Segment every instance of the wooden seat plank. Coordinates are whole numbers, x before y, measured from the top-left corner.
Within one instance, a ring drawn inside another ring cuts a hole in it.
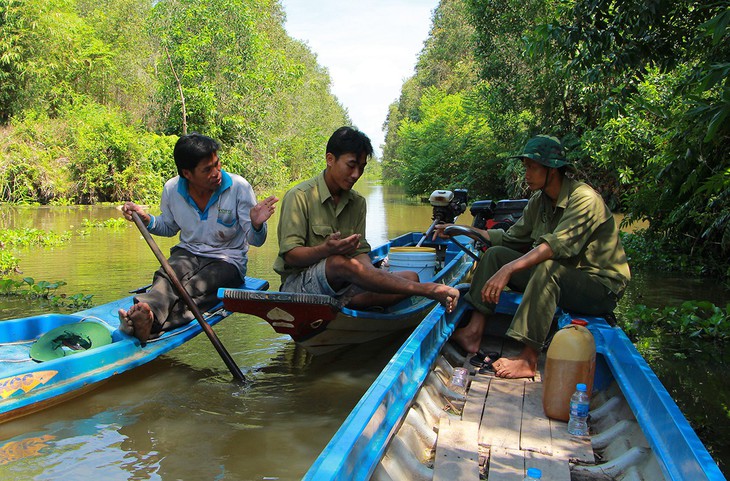
[[[479,432],[479,444],[514,449],[519,449],[520,426],[522,419],[522,407],[525,381],[507,380],[492,377]]]
[[[498,447],[491,447],[490,454],[488,477],[488,481],[522,481],[525,475],[525,466],[524,455],[523,451],[506,449]]]
[[[524,457],[525,471],[530,468],[537,468],[541,470],[542,474],[542,479],[554,481],[570,481],[570,466],[568,460],[533,452],[525,452]]]
[[[490,382],[489,378],[482,376],[475,376],[472,380],[467,394],[467,398],[462,413],[462,420],[466,421],[475,422],[478,426],[480,422],[485,404],[485,400],[488,392]]]
[[[523,413],[520,446],[521,450],[537,452],[550,455],[552,454],[552,445],[551,438],[550,423],[543,411],[542,400],[543,387],[542,383],[530,382],[526,382],[523,406]]]
[[[479,481],[479,462],[477,438],[478,434],[478,424],[474,422],[458,420],[444,415],[440,421],[434,461],[434,481]]]
[[[572,459],[591,464],[595,464],[595,458],[589,437],[584,438],[572,436],[567,432],[567,422],[550,419],[551,433],[553,452],[553,456],[568,459]]]

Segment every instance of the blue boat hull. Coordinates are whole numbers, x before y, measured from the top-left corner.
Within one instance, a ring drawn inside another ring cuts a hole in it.
[[[262,293],[239,292],[235,289],[220,289],[218,294],[227,310],[255,315],[267,321],[277,332],[290,335],[295,342],[314,355],[318,355],[376,339],[417,326],[437,302],[424,297],[410,297],[383,310],[358,310],[339,306],[328,296],[295,295],[273,291]],[[442,267],[428,280],[452,286],[462,283],[474,264],[473,259],[453,243],[439,239],[426,242],[423,246],[432,247],[443,254]],[[370,252],[372,262],[377,265],[387,257],[391,247],[415,246],[424,234],[412,232],[398,237]],[[471,239],[459,235],[460,242],[468,248],[472,245]]]
[[[51,406],[84,393],[99,383],[111,377],[144,364],[181,345],[199,334],[203,330],[196,321],[166,333],[142,347],[137,339],[119,331],[118,308],[126,309],[133,303],[130,295],[116,301],[72,314],[51,314],[0,321],[0,422],[4,422]],[[29,351],[33,341],[52,329],[77,322],[96,322],[108,329],[113,341],[109,344],[44,362],[38,363],[29,358]],[[206,315],[208,324],[214,325],[231,314],[219,306]],[[247,289],[262,290],[268,288],[268,281],[247,277],[245,283]]]
[[[431,371],[444,345],[466,312],[463,302],[456,311],[448,315],[441,306],[434,308],[407,340],[361,399],[309,470],[304,479],[313,481],[370,479],[413,402],[416,395]],[[664,479],[688,481],[725,479],[714,461],[660,381],[620,328],[609,326],[603,318],[580,316],[588,321],[597,346],[598,360],[594,388],[598,389],[615,381],[620,388],[655,455]],[[497,313],[513,314],[521,298],[520,294],[504,293],[501,297]],[[569,323],[571,316],[563,313],[559,319],[560,326]]]

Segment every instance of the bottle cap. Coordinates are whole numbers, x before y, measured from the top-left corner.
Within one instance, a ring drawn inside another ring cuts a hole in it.
[[[531,477],[537,479],[541,479],[541,474],[542,476],[541,470],[537,468],[528,468],[527,473],[528,477]]]
[[[586,384],[582,383],[578,383],[576,386],[576,390],[586,392],[587,390],[587,388]]]
[[[582,319],[572,319],[571,322],[571,324],[579,325],[584,326],[584,327],[588,325],[588,323],[586,320]]]

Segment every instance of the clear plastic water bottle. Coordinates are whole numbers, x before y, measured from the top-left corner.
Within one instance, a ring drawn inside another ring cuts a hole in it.
[[[587,436],[589,432],[587,423],[587,419],[589,410],[589,398],[586,385],[582,383],[578,383],[576,386],[576,392],[571,396],[570,403],[570,416],[568,424],[568,433],[575,436]]]
[[[533,481],[540,480],[542,476],[541,470],[537,468],[529,468],[526,475],[524,479],[524,481]]]
[[[453,369],[453,373],[449,385],[450,389],[460,394],[464,394],[466,392],[466,388],[468,380],[468,369],[462,367],[458,367]]]

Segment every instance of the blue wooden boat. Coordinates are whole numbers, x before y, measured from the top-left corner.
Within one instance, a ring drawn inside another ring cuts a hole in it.
[[[194,321],[186,325],[164,333],[159,338],[148,341],[145,347],[141,347],[138,340],[119,331],[118,309],[127,308],[133,303],[130,295],[116,301],[71,314],[50,314],[0,321],[0,423],[49,407],[84,393],[111,377],[146,363],[192,339],[202,331],[198,322]],[[47,333],[60,332],[77,332],[81,326],[106,335],[108,339],[96,346],[90,341],[85,345],[68,346],[68,335],[53,344],[60,357],[38,363],[30,356],[38,341],[50,339]],[[231,314],[219,305],[203,315],[208,323],[213,326]],[[246,276],[245,287],[254,290],[264,290],[268,288],[267,281]]]
[[[447,315],[441,307],[434,308],[407,340],[361,399],[303,479],[313,481],[342,480],[423,480],[458,479],[521,480],[530,466],[542,469],[543,479],[560,480],[724,480],[722,473],[667,391],[621,329],[610,325],[602,318],[579,316],[587,320],[597,346],[597,364],[589,422],[592,436],[581,438],[567,435],[567,423],[546,418],[542,410],[542,386],[540,373],[532,380],[505,380],[471,369],[467,393],[452,390],[449,382],[455,366],[470,366],[469,361],[446,341],[466,313],[466,307],[461,303],[456,311]],[[521,299],[520,294],[506,292],[501,296],[497,311],[509,321]],[[481,347],[511,355],[509,343],[498,337],[486,337]],[[560,327],[570,322],[570,314],[558,312]]]
[[[367,310],[349,309],[330,296],[289,293],[276,291],[252,292],[245,289],[219,289],[218,296],[228,310],[250,314],[261,318],[270,324],[276,332],[289,335],[298,344],[314,355],[318,355],[374,340],[395,333],[414,328],[437,303],[433,300],[421,297],[410,297],[392,306]],[[403,251],[425,249],[432,250],[436,260],[428,273],[419,273],[420,281],[430,281],[455,286],[463,281],[478,257],[474,252],[474,243],[468,235],[457,235],[450,242],[442,239],[430,240],[433,227],[440,222],[451,223],[467,209],[467,192],[461,188],[454,191],[438,190],[433,192],[429,199],[433,208],[432,223],[425,233],[413,232],[402,235],[371,250],[370,259],[377,268],[386,268],[391,264],[397,250]],[[477,210],[472,206],[472,214],[484,224],[489,220],[510,220],[515,212],[511,201],[503,201],[499,209],[494,201],[475,202]],[[400,269],[419,271],[419,265],[412,269]],[[521,215],[521,209],[517,209],[516,215]]]
[[[290,293],[275,291],[258,292],[245,289],[219,289],[218,296],[227,310],[255,315],[268,322],[277,332],[290,335],[295,342],[314,355],[318,355],[370,341],[417,326],[437,302],[423,297],[410,297],[392,306],[367,310],[352,309],[345,307],[331,296]],[[382,267],[395,248],[421,248],[432,249],[437,257],[436,265],[427,276],[422,279],[454,286],[462,282],[474,264],[474,259],[453,243],[441,239],[424,241],[417,247],[424,234],[413,232],[398,237],[370,251],[371,260],[376,267]],[[460,235],[461,242],[467,247],[471,246],[471,239]]]

